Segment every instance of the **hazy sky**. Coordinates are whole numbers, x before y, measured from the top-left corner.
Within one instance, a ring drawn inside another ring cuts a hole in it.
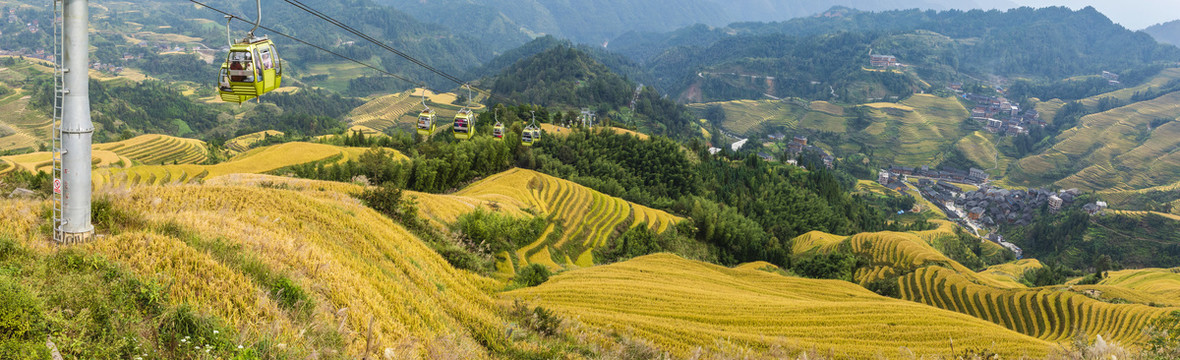
[[[1120,24],[1132,30],[1139,30],[1155,24],[1180,19],[1180,0],[1011,0],[1016,3],[1035,7],[1061,5],[1076,9],[1092,6],[1115,22]],[[982,0],[978,2],[984,4],[987,0]]]

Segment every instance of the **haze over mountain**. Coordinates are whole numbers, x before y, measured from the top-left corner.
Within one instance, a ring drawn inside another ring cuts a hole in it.
[[[665,31],[700,23],[717,26],[743,21],[781,21],[819,13],[834,6],[843,6],[872,11],[919,8],[932,9],[1010,8],[1017,5],[1006,0],[995,1],[973,0],[896,0],[888,1],[866,0],[789,0],[783,1],[761,0],[646,0],[642,1],[602,0],[573,2],[545,0],[375,0],[411,14],[424,21],[447,25],[458,33],[476,36],[492,34],[514,37],[522,33],[537,35],[549,34],[585,43],[601,43],[606,42],[628,31]],[[496,24],[490,28],[474,24]],[[464,19],[457,23],[452,19]],[[508,29],[515,25],[517,30]]]

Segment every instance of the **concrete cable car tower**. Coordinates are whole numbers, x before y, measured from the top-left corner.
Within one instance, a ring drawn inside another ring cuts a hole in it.
[[[55,81],[53,115],[53,194],[54,240],[59,243],[70,244],[89,241],[93,237],[94,228],[91,222],[91,147],[94,128],[90,116],[90,104],[88,92],[89,47],[88,32],[88,0],[54,0],[54,69]]]

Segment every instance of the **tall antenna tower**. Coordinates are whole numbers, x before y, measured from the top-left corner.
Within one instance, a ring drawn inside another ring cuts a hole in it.
[[[91,147],[94,128],[90,116],[90,105],[88,93],[89,44],[88,33],[88,0],[54,0],[54,63],[55,84],[53,114],[53,163],[54,241],[66,244],[85,242],[92,238],[94,230],[91,220]]]

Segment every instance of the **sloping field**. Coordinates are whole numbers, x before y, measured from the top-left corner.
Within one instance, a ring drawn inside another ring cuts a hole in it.
[[[916,94],[898,103],[873,103],[864,105],[872,122],[863,131],[852,138],[873,149],[878,156],[892,157],[894,163],[913,166],[924,165],[936,165],[941,162],[948,147],[952,146],[967,134],[960,129],[960,124],[969,117],[969,113],[955,97],[944,98],[926,94]],[[793,100],[739,100],[733,101],[689,105],[694,111],[701,112],[712,106],[719,106],[725,111],[726,119],[722,126],[727,130],[739,135],[750,135],[766,127],[783,127],[789,130],[810,130],[828,132],[849,132],[850,116],[844,107],[826,102],[801,103]],[[859,147],[851,143],[853,152]]]
[[[10,150],[28,148],[36,149],[38,144],[49,141],[52,127],[52,116],[29,108],[30,94],[21,89],[14,89],[11,94],[0,99],[0,150]]]
[[[268,136],[283,136],[285,133],[275,130],[267,130],[240,136],[225,142],[226,149],[239,153],[245,152],[252,148],[254,144],[264,139]]]
[[[1054,181],[1056,185],[1067,188],[1075,187],[1087,190],[1131,190],[1169,184],[1175,181],[1173,175],[1180,172],[1180,123],[1175,120],[1149,130],[1150,122],[1157,119],[1175,119],[1180,116],[1180,92],[1165,95],[1153,100],[1141,102],[1104,112],[1083,117],[1077,127],[1067,130],[1057,137],[1059,141],[1044,153],[1022,159],[1016,164],[1019,171],[1011,173],[1025,182]],[[1079,163],[1085,167],[1078,168]]]
[[[606,241],[624,231],[641,223],[647,223],[655,232],[662,232],[682,220],[665,212],[649,208],[609,196],[575,183],[536,172],[522,169],[514,169],[486,178],[454,194],[462,197],[504,204],[521,209],[532,209],[546,217],[561,230],[559,236],[550,236],[554,230],[549,231],[534,243],[519,250],[512,260],[516,264],[525,264],[539,262],[549,265],[570,266],[590,266],[594,265],[592,253],[594,248],[604,245]]]
[[[1042,263],[1035,259],[1022,259],[1014,262],[990,266],[984,271],[980,272],[980,276],[989,277],[1002,283],[1007,285],[1011,288],[1024,288],[1028,287],[1018,282],[1025,272],[1043,267]]]
[[[303,359],[326,342],[346,351],[343,357],[361,358],[370,328],[376,353],[388,348],[420,357],[431,352],[465,358],[487,358],[489,350],[498,351],[511,345],[504,337],[503,320],[491,292],[492,281],[454,268],[405,229],[345,195],[333,192],[264,189],[245,186],[134,187],[106,195],[133,227],[74,248],[103,257],[146,280],[162,284],[172,305],[191,304],[195,312],[220,318],[243,339],[270,339],[271,343],[303,352]],[[23,246],[45,254],[56,251],[37,230],[43,221],[39,215],[48,203],[0,199],[0,236],[15,237]],[[298,288],[307,299],[286,305],[267,279],[273,275],[288,279],[285,289]]]
[[[213,165],[150,165],[136,166],[126,169],[103,169],[94,172],[93,179],[96,187],[111,185],[116,186],[154,184],[189,183],[226,174],[240,174],[263,173],[294,165],[318,161],[326,161],[341,162],[357,158],[369,148],[354,148],[312,143],[292,142],[255,149],[237,156],[225,162]],[[406,157],[395,151],[396,156],[402,160]]]
[[[1163,269],[1152,268],[1150,269],[1110,271],[1105,278],[1098,285],[1104,285],[1121,287],[1172,299],[1175,302],[1180,302],[1180,268]]]
[[[1003,175],[1006,171],[1012,159],[1002,154],[997,148],[995,142],[991,141],[994,135],[988,134],[982,131],[976,131],[973,133],[965,136],[956,143],[956,147],[970,160],[981,166],[993,175]]]
[[[696,111],[701,111],[710,106],[716,105],[720,106],[725,110],[726,120],[722,125],[726,130],[741,135],[747,135],[757,130],[766,122],[770,126],[785,126],[789,128],[795,128],[807,111],[804,107],[792,101],[764,100],[738,100],[734,101],[700,104],[691,104],[687,106]]]
[[[822,236],[810,235],[796,239],[795,252],[814,250],[828,252],[840,249],[869,257],[870,265],[857,271],[856,280],[862,284],[883,279],[897,279],[900,298],[970,315],[1027,335],[1054,342],[1067,341],[1081,332],[1090,336],[1097,335],[1123,343],[1136,343],[1145,339],[1141,330],[1155,318],[1180,308],[1165,308],[1134,304],[1114,304],[1096,300],[1087,295],[1087,289],[1054,287],[1034,288],[1013,287],[1013,281],[995,277],[998,271],[1011,272],[1032,264],[1015,265],[986,275],[977,274],[940,253],[915,234],[886,232],[870,234],[859,234],[838,242]]]
[[[351,111],[348,117],[351,124],[365,126],[379,131],[383,131],[395,125],[402,116],[413,110],[421,110],[420,98],[410,96],[410,91],[382,96],[370,101]]]
[[[98,144],[94,145],[94,149],[110,151],[129,158],[141,164],[149,165],[184,164],[198,164],[207,160],[208,150],[203,141],[157,134],[147,134],[119,142]]]
[[[699,347],[705,358],[711,353],[744,353],[753,358],[787,358],[802,351],[813,350],[839,358],[869,358],[907,354],[910,350],[917,356],[947,355],[958,349],[970,348],[991,349],[1008,358],[1045,355],[1053,345],[976,318],[911,302],[879,296],[847,282],[788,277],[757,269],[770,265],[764,263],[732,269],[658,253],[610,265],[572,270],[556,276],[540,286],[507,292],[506,297],[536,302],[583,323],[594,331],[627,335],[646,340],[676,358],[691,358]]]
[[[2,157],[0,159],[21,169],[32,172],[51,172],[52,168],[52,155],[48,152],[37,152],[27,154]],[[92,150],[92,163],[94,167],[116,167],[121,168],[131,166],[132,161],[113,152],[102,150]]]

